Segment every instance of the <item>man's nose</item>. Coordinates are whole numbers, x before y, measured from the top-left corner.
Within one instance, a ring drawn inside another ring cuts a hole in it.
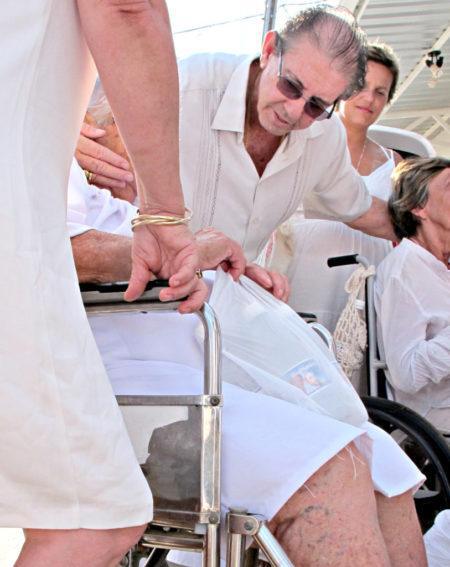
[[[297,122],[301,117],[304,113],[304,108],[307,101],[302,97],[301,98],[292,100],[288,99],[285,103],[285,109],[291,123],[293,124]]]

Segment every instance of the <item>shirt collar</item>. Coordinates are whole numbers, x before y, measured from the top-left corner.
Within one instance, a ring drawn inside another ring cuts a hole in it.
[[[407,238],[403,238],[402,241],[405,247],[415,248],[414,249],[418,255],[422,258],[425,263],[431,267],[436,271],[441,271],[446,277],[450,277],[450,271],[445,267],[444,263],[437,258],[430,252],[422,246]]]
[[[251,55],[243,60],[235,69],[227,86],[212,123],[211,129],[237,132],[243,135],[245,123],[246,97],[250,66],[252,62],[259,58],[257,55]],[[291,150],[300,145],[303,145],[304,140],[317,137],[323,133],[324,127],[320,122],[314,121],[311,126],[303,130],[297,130],[290,132],[283,142],[283,150]]]

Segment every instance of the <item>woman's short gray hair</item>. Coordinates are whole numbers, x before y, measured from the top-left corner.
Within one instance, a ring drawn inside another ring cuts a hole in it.
[[[364,87],[365,82],[367,55],[367,40],[366,35],[350,12],[342,8],[336,8],[323,4],[314,6],[300,12],[288,20],[280,31],[279,36],[281,43],[280,47],[289,48],[289,44],[301,35],[307,35],[321,51],[325,53],[340,66],[342,72],[348,74],[348,87],[340,98],[344,100]]]
[[[433,158],[410,158],[399,163],[392,174],[393,190],[388,202],[388,208],[396,236],[400,239],[415,236],[422,221],[412,211],[417,208],[424,208],[429,198],[429,182],[445,169],[450,167],[450,159],[439,157]]]

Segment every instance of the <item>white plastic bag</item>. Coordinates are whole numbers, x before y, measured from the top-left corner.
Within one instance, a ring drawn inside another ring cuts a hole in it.
[[[221,330],[224,365],[223,379],[241,387],[285,400],[354,425],[360,425],[368,419],[367,413],[358,395],[343,373],[334,357],[320,338],[290,307],[275,298],[250,279],[241,277],[239,282],[234,282],[228,274],[218,269],[209,303],[217,314]]]

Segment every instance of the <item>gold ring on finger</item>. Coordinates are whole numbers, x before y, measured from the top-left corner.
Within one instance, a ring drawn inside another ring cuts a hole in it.
[[[198,279],[202,279],[203,278],[203,274],[201,270],[197,270],[195,271],[195,275],[196,275]]]
[[[94,174],[90,171],[85,169],[84,172],[84,173],[89,184],[91,184],[93,181]]]

